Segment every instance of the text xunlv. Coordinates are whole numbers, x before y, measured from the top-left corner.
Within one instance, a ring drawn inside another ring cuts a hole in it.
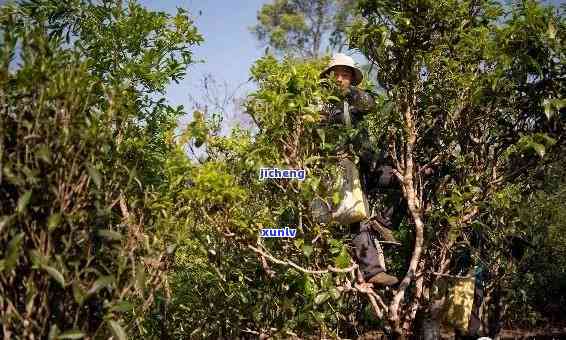
[[[287,227],[283,228],[275,229],[261,229],[261,232],[260,236],[263,237],[290,237],[294,238],[296,234],[296,229],[292,229]]]

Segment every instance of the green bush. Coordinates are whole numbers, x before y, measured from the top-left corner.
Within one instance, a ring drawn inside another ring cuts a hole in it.
[[[166,155],[176,148],[170,138],[180,111],[152,98],[172,78],[177,78],[191,61],[188,47],[201,40],[183,11],[173,18],[163,13],[151,12],[131,1],[127,6],[79,2],[65,3],[45,0],[3,6],[0,10],[0,311],[1,334],[6,338],[29,338],[72,339],[85,337],[126,339],[126,334],[156,335],[144,315],[156,307],[155,301],[168,292],[166,277],[168,231],[159,224],[155,202],[159,197],[158,186],[163,186]],[[119,25],[125,35],[117,46],[114,33]],[[76,38],[72,44],[64,39],[66,31]],[[178,54],[157,65],[153,61],[158,61],[174,52]],[[135,37],[129,34],[138,26],[145,26]]]

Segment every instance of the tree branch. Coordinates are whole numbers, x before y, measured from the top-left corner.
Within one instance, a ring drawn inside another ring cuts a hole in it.
[[[404,145],[404,161],[402,189],[412,218],[415,224],[415,243],[407,272],[401,282],[390,304],[389,311],[390,309],[389,318],[396,333],[402,333],[400,322],[399,309],[400,304],[404,297],[405,292],[416,272],[423,248],[424,236],[424,224],[422,220],[422,213],[415,190],[414,183],[414,166],[413,151],[416,141],[416,133],[413,112],[413,108],[416,107],[416,94],[413,89],[411,94],[412,98],[409,97],[408,89],[404,96],[406,106],[403,115],[406,134],[406,141]]]
[[[353,264],[350,267],[342,269],[333,267],[329,265],[326,270],[312,270],[301,267],[291,261],[287,260],[286,261],[278,259],[267,253],[259,249],[252,246],[253,245],[248,245],[248,248],[275,263],[283,265],[290,266],[302,272],[312,274],[322,274],[330,272],[343,273],[353,272],[354,270],[358,268],[358,264]]]
[[[469,279],[474,277],[473,275],[461,276],[453,275],[444,273],[432,272],[431,272],[433,275],[445,277],[460,279]]]

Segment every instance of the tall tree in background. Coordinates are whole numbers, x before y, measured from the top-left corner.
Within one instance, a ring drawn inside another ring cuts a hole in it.
[[[354,0],[274,0],[273,2],[263,5],[257,14],[258,23],[250,29],[259,41],[274,49],[277,53],[286,53],[306,57],[318,57],[326,46],[327,42],[332,49],[342,50],[345,45],[345,28],[351,20],[354,7]]]

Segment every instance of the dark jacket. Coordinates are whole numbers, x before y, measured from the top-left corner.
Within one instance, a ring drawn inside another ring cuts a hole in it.
[[[403,206],[402,195],[399,195],[399,185],[392,172],[392,168],[386,164],[386,158],[384,152],[380,152],[379,148],[371,143],[366,129],[359,124],[365,115],[375,108],[375,101],[372,95],[362,90],[352,86],[347,92],[344,99],[348,102],[352,126],[358,129],[356,137],[348,141],[359,156],[359,170],[362,189],[368,198],[370,205],[376,207],[374,219],[382,226],[388,228],[397,227],[403,215]],[[380,264],[378,251],[373,240],[373,232],[370,221],[366,220],[350,225],[352,237],[353,254],[366,281],[386,269]],[[327,104],[322,108],[328,115],[326,125],[344,124],[343,103]],[[344,147],[339,147],[338,152]],[[387,194],[388,191],[394,195]]]
[[[375,107],[375,100],[371,94],[354,86],[350,86],[345,95],[344,98],[350,104],[350,113],[353,126],[357,125],[362,120],[365,115]],[[328,118],[327,122],[331,124],[341,124],[344,122],[343,109],[343,105],[340,104],[328,103],[324,105],[323,111],[328,114]]]
[[[389,228],[397,226],[404,215],[404,204],[400,190],[399,182],[392,172],[392,168],[387,159],[385,148],[379,149],[370,143],[368,131],[358,125],[366,115],[374,109],[376,104],[373,95],[354,86],[350,86],[344,97],[350,108],[350,114],[353,127],[360,128],[356,137],[350,141],[359,158],[359,169],[362,188],[370,201],[378,206],[376,219],[383,225]],[[343,103],[336,104],[328,103],[323,106],[323,111],[329,115],[325,125],[344,124]]]

